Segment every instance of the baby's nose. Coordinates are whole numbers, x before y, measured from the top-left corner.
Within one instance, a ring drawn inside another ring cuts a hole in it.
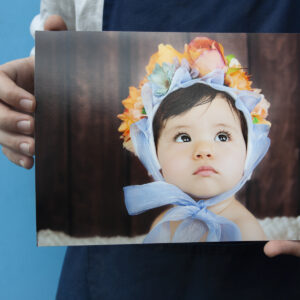
[[[205,142],[201,142],[196,144],[194,149],[193,156],[194,159],[211,159],[213,156],[213,148],[211,144],[212,143]]]

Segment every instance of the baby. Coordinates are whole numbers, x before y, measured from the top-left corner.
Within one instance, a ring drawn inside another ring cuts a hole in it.
[[[162,242],[236,241],[241,240],[266,240],[264,233],[256,219],[246,208],[235,199],[235,194],[251,176],[254,169],[268,150],[270,142],[267,136],[271,124],[266,120],[268,103],[258,91],[251,88],[251,83],[236,58],[232,55],[224,57],[222,45],[207,38],[195,38],[185,49],[184,53],[179,53],[169,45],[160,45],[158,53],[154,54],[146,68],[148,75],[142,82],[139,89],[131,88],[129,97],[123,101],[125,108],[124,114],[118,116],[123,122],[119,129],[123,134],[124,146],[137,155],[155,181],[141,186],[130,186],[124,188],[126,206],[129,214],[137,214],[152,208],[172,204],[171,208],[157,217],[144,241],[145,243]]]
[[[173,184],[189,195],[196,201],[213,197],[233,188],[242,178],[245,164],[247,148],[247,128],[246,121],[243,115],[235,106],[233,98],[224,92],[220,92],[204,84],[198,83],[189,87],[177,90],[166,97],[156,112],[153,122],[153,133],[162,174],[166,182]],[[214,213],[227,218],[237,224],[241,232],[243,240],[262,240],[266,238],[262,229],[256,219],[233,195],[219,203],[207,208]],[[176,222],[170,222],[172,237],[181,220]],[[152,229],[162,219],[166,211],[153,222]]]

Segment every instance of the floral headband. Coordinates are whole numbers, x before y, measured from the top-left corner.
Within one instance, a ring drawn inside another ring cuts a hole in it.
[[[147,74],[140,83],[138,88],[134,87],[129,87],[129,96],[121,102],[125,108],[124,112],[117,117],[123,121],[118,130],[122,133],[123,145],[129,151],[134,152],[130,132],[130,126],[147,116],[143,102],[141,92],[144,85],[149,81],[155,88],[155,96],[164,96],[168,91],[176,70],[180,65],[184,65],[190,69],[191,78],[202,78],[208,74],[216,70],[222,70],[224,73],[224,85],[233,89],[249,91],[260,94],[261,90],[251,88],[252,83],[245,70],[234,55],[230,55],[224,56],[224,47],[219,43],[206,37],[197,37],[188,44],[185,44],[183,53],[177,51],[170,45],[166,45],[160,44],[156,53],[152,55],[145,69]],[[254,108],[251,112],[252,122],[255,124],[261,124],[272,125],[266,119],[270,105],[262,94],[262,99]]]

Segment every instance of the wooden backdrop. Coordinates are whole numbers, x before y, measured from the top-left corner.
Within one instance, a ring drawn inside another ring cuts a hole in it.
[[[65,32],[41,32],[37,34],[36,49],[36,66],[35,89],[37,101],[36,122],[36,180],[37,230],[44,229],[60,230],[74,236],[105,236],[124,235],[131,236],[147,232],[152,221],[161,209],[150,211],[134,217],[128,216],[124,203],[122,187],[133,184],[142,184],[150,181],[144,168],[136,158],[122,148],[122,142],[117,131],[120,122],[115,116],[123,111],[121,100],[128,96],[128,87],[132,85],[136,87],[145,74],[145,67],[151,55],[156,52],[158,43],[171,43],[178,51],[183,51],[183,45],[199,35],[205,35],[223,44],[226,54],[235,54],[243,66],[248,66],[254,87],[262,88],[264,95],[271,103],[270,115],[269,119],[272,123],[271,134],[271,147],[268,153],[253,175],[252,179],[238,195],[240,200],[256,217],[291,216],[300,215],[299,188],[299,147],[300,43],[299,34],[223,34],[171,33]]]

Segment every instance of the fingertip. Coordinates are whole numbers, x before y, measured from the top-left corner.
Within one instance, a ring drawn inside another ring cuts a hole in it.
[[[274,251],[273,241],[270,241],[266,243],[264,247],[264,252],[268,257],[272,258],[272,257],[276,256],[276,251]]]
[[[273,241],[269,241],[264,247],[264,251],[267,256],[272,257],[279,255],[292,255],[300,257],[300,242],[298,241],[279,240],[275,240]]]
[[[30,99],[29,97],[27,98],[21,98],[19,101],[19,105],[21,109],[25,112],[33,113],[35,110],[36,106],[36,102],[34,98],[34,97]]]
[[[23,158],[19,160],[19,165],[24,168],[28,170],[32,168],[34,164],[34,162],[33,158],[29,157],[25,158]]]
[[[33,167],[34,163],[34,158],[30,156],[20,154],[20,153],[13,150],[9,148],[3,146],[2,149],[3,154],[13,163],[17,165],[26,169],[30,169]]]
[[[44,24],[44,30],[49,31],[62,31],[67,30],[67,28],[66,24],[61,16],[57,15],[50,15],[46,20]]]
[[[23,116],[18,116],[18,117],[14,124],[15,126],[14,130],[18,133],[23,134],[30,135],[34,134],[34,121],[33,117],[26,115],[25,116],[21,115]]]
[[[30,138],[28,139],[24,139],[20,142],[19,143],[17,148],[18,148],[20,152],[27,156],[32,157],[34,154],[35,156],[35,143],[34,139]]]
[[[31,113],[35,112],[36,102],[34,95],[28,91],[19,86],[10,78],[8,74],[0,70],[1,83],[0,86],[0,103],[9,107],[22,111]]]

